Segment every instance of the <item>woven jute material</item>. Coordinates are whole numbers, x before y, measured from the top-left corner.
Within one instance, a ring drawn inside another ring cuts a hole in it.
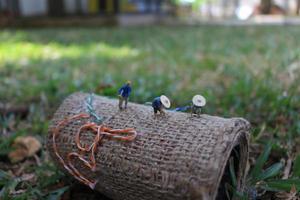
[[[161,199],[170,200],[201,199],[222,199],[218,193],[224,186],[221,181],[229,158],[234,147],[239,146],[238,170],[237,171],[238,189],[243,189],[246,165],[248,157],[248,137],[250,126],[248,122],[241,118],[233,118],[227,119],[203,114],[199,118],[186,113],[167,111],[165,116],[154,117],[152,107],[129,102],[127,110],[120,111],[118,107],[118,101],[95,95],[93,103],[96,113],[104,119],[103,124],[114,129],[134,128],[138,134],[134,140],[129,142],[104,139],[98,147],[96,154],[96,170],[92,171],[79,160],[73,164],[85,177],[98,182],[94,188],[114,200],[152,200]],[[75,93],[67,98],[57,110],[50,124],[47,145],[50,154],[56,164],[63,170],[67,172],[54,152],[52,137],[54,128],[61,120],[77,114],[86,112],[85,100],[89,94]],[[56,144],[60,155],[65,159],[70,152],[79,152],[75,142],[75,135],[84,120],[75,120],[62,127],[56,140]],[[87,130],[81,133],[81,144],[90,146],[95,136]],[[88,155],[84,155],[88,160]]]

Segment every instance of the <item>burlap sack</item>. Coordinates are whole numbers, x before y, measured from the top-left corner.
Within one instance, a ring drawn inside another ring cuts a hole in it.
[[[95,189],[115,200],[154,200],[159,199],[174,200],[197,199],[225,199],[225,182],[230,183],[230,175],[228,171],[228,161],[230,156],[234,158],[239,190],[243,188],[246,165],[248,157],[248,137],[250,125],[246,120],[239,118],[226,119],[203,114],[199,117],[193,117],[189,114],[177,112],[167,112],[165,117],[154,117],[152,107],[130,103],[127,110],[119,112],[118,101],[103,97],[95,96],[93,104],[97,114],[103,117],[105,125],[114,128],[135,128],[139,135],[131,142],[127,142],[105,139],[98,148],[96,154],[97,171],[93,172],[79,161],[74,164],[80,172],[90,179],[98,181]],[[76,114],[87,111],[85,101],[88,95],[83,93],[75,93],[64,101],[55,114],[49,128],[49,135],[47,146],[51,156],[56,164],[62,169],[66,171],[54,153],[52,138],[53,130],[59,121]],[[73,138],[82,122],[76,120],[61,129],[56,141],[59,152],[64,159],[70,151],[79,152]],[[94,135],[87,132],[81,135],[82,143],[88,145],[93,141]],[[88,154],[84,157],[88,159]]]

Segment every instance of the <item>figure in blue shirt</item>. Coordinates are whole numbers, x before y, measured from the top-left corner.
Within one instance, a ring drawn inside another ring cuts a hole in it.
[[[161,114],[165,114],[164,109],[165,108],[170,108],[171,104],[169,99],[164,95],[162,95],[159,97],[154,98],[153,103],[152,101],[152,106],[154,110],[154,111],[155,116],[158,112]]]
[[[131,82],[129,81],[127,81],[126,84],[125,84],[118,90],[119,100],[119,109],[122,110],[123,108],[123,103],[125,100],[125,109],[127,109],[128,100],[131,92]]]

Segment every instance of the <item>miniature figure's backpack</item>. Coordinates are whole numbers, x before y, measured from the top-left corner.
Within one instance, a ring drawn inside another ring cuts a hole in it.
[[[98,181],[94,188],[114,200],[154,200],[159,199],[168,200],[203,199],[226,199],[225,183],[232,184],[229,170],[229,160],[232,160],[237,178],[238,189],[242,191],[244,182],[246,165],[248,157],[248,137],[250,126],[246,120],[239,118],[226,119],[203,114],[199,117],[193,117],[189,114],[178,112],[166,112],[166,116],[154,117],[152,107],[130,103],[127,110],[119,111],[118,101],[95,95],[93,104],[96,114],[104,118],[103,125],[116,129],[134,128],[139,135],[132,141],[120,141],[106,138],[98,145],[95,154],[96,167],[94,171],[85,166],[80,159],[73,161],[74,167],[88,179]],[[66,99],[56,112],[50,125],[47,146],[51,156],[56,164],[62,169],[67,172],[65,167],[54,152],[53,143],[53,131],[60,121],[79,113],[86,113],[86,99],[89,94],[75,93]],[[75,142],[75,136],[84,120],[74,120],[61,128],[55,142],[59,153],[63,160],[68,160],[67,155],[71,152],[77,152],[83,155],[86,160],[90,156],[79,151]],[[81,133],[80,139],[83,146],[88,146],[93,142],[95,135],[87,130]]]

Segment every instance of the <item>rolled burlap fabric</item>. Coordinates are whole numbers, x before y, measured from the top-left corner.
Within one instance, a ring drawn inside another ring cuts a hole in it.
[[[242,191],[244,182],[246,166],[248,155],[248,137],[250,126],[248,122],[241,118],[232,118],[228,119],[202,114],[199,118],[186,113],[167,111],[165,116],[154,117],[152,107],[129,102],[128,109],[120,111],[118,107],[118,101],[104,97],[95,96],[92,104],[96,114],[102,117],[104,125],[115,129],[134,128],[137,133],[136,138],[132,141],[122,141],[111,139],[105,136],[95,150],[95,167],[93,171],[79,159],[72,160],[75,169],[88,179],[95,181],[94,189],[115,200],[148,200],[163,199],[170,200],[201,199],[225,199],[226,193],[225,183],[231,184],[229,169],[229,159],[232,158],[237,179],[237,189]],[[58,124],[65,119],[81,113],[87,113],[86,99],[90,95],[82,93],[75,93],[67,98],[57,110],[49,126],[49,136],[47,142],[47,146],[51,156],[56,164],[65,172],[69,173],[68,166],[62,165],[63,161],[67,161],[69,152],[76,152],[86,159],[90,159],[90,154],[80,151],[76,143],[76,134],[81,126],[88,121],[93,121],[92,116],[85,119],[75,119],[66,123],[58,129]],[[95,136],[91,130],[82,130],[80,137],[81,144],[86,147],[93,143]],[[55,130],[57,130],[57,136],[53,139]],[[57,148],[56,154],[54,144]],[[62,157],[58,157],[57,152]]]

